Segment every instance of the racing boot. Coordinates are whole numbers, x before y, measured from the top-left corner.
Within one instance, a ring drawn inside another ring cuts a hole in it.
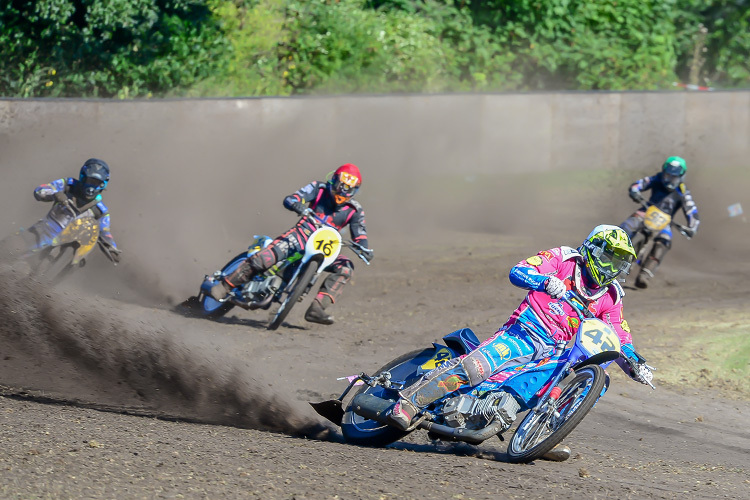
[[[401,398],[393,406],[390,413],[387,417],[389,424],[403,431],[407,430],[411,424],[414,417],[418,410],[411,401]]]
[[[228,295],[232,288],[242,285],[250,280],[254,274],[263,270],[262,263],[256,258],[258,254],[256,254],[244,261],[231,273],[223,277],[212,286],[209,293],[211,297],[218,301],[222,300]]]
[[[665,255],[671,247],[671,241],[666,241],[662,239],[656,239],[654,245],[635,282],[636,287],[641,288],[647,288],[649,280],[654,277],[654,273]]]
[[[316,297],[307,310],[305,314],[305,320],[309,322],[317,323],[325,325],[330,325],[334,323],[334,318],[325,312],[325,308],[333,303],[328,296],[323,296],[323,298]]]
[[[636,279],[635,283],[636,287],[643,289],[647,288],[649,280],[654,276],[652,271],[644,267],[639,274]]]
[[[552,449],[543,455],[542,457],[544,460],[561,462],[567,460],[571,455],[571,451],[569,447],[561,444],[558,444]]]

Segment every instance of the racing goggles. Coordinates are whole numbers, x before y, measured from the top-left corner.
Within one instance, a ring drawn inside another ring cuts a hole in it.
[[[333,184],[333,192],[336,199],[337,203],[342,203],[348,200],[355,195],[359,188],[360,181],[357,177],[345,172],[342,172]]]
[[[596,258],[597,266],[602,274],[609,279],[613,279],[621,273],[629,274],[630,268],[634,257],[631,253],[618,249],[604,248],[596,246],[592,249],[592,255]]]
[[[682,172],[682,167],[674,165],[668,165],[662,172],[662,181],[665,186],[669,189],[675,189],[682,181],[683,177]]]
[[[82,182],[82,191],[85,197],[91,198],[95,196],[99,192],[103,191],[107,183],[108,182],[96,177],[85,177]]]
[[[103,180],[96,177],[85,177],[83,180],[83,184],[85,188],[92,188],[96,190],[103,190],[107,183],[107,182]]]

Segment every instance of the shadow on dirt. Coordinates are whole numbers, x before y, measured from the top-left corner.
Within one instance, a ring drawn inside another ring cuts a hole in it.
[[[419,444],[398,442],[388,445],[388,448],[419,453],[446,454],[457,456],[470,457],[501,462],[509,462],[507,453],[481,449],[474,445],[468,443],[458,442],[454,443],[437,440],[426,444]]]
[[[214,317],[208,316],[202,312],[201,305],[196,296],[192,296],[173,307],[171,311],[182,316],[189,318],[197,318],[222,324],[229,325],[235,325],[258,329],[266,330],[268,326],[269,320],[264,321],[248,318],[240,318],[235,315]],[[307,330],[307,327],[282,322],[281,326],[288,329],[301,330]]]

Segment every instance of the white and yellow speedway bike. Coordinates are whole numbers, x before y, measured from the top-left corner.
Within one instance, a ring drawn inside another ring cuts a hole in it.
[[[369,250],[350,240],[344,240],[338,230],[314,214],[303,215],[318,228],[310,235],[303,252],[298,252],[251,279],[247,284],[232,288],[225,299],[217,300],[211,297],[210,289],[221,278],[230,274],[246,259],[271,244],[273,239],[264,235],[254,235],[255,240],[248,249],[235,257],[221,269],[205,277],[197,298],[200,303],[203,314],[213,317],[220,317],[236,306],[249,310],[261,309],[268,310],[274,302],[280,304],[267,328],[274,331],[279,327],[297,302],[301,302],[317,281],[324,270],[337,259],[343,245],[349,248],[369,266]]]

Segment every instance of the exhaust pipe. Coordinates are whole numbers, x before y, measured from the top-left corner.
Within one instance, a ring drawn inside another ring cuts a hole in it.
[[[476,430],[461,428],[456,428],[424,420],[417,425],[417,429],[424,429],[430,432],[458,441],[466,442],[472,444],[479,444],[506,429],[506,424],[501,420],[497,420],[485,428]],[[386,400],[367,394],[357,394],[352,401],[352,407],[355,413],[365,418],[388,425],[388,413],[394,402],[393,400]]]

